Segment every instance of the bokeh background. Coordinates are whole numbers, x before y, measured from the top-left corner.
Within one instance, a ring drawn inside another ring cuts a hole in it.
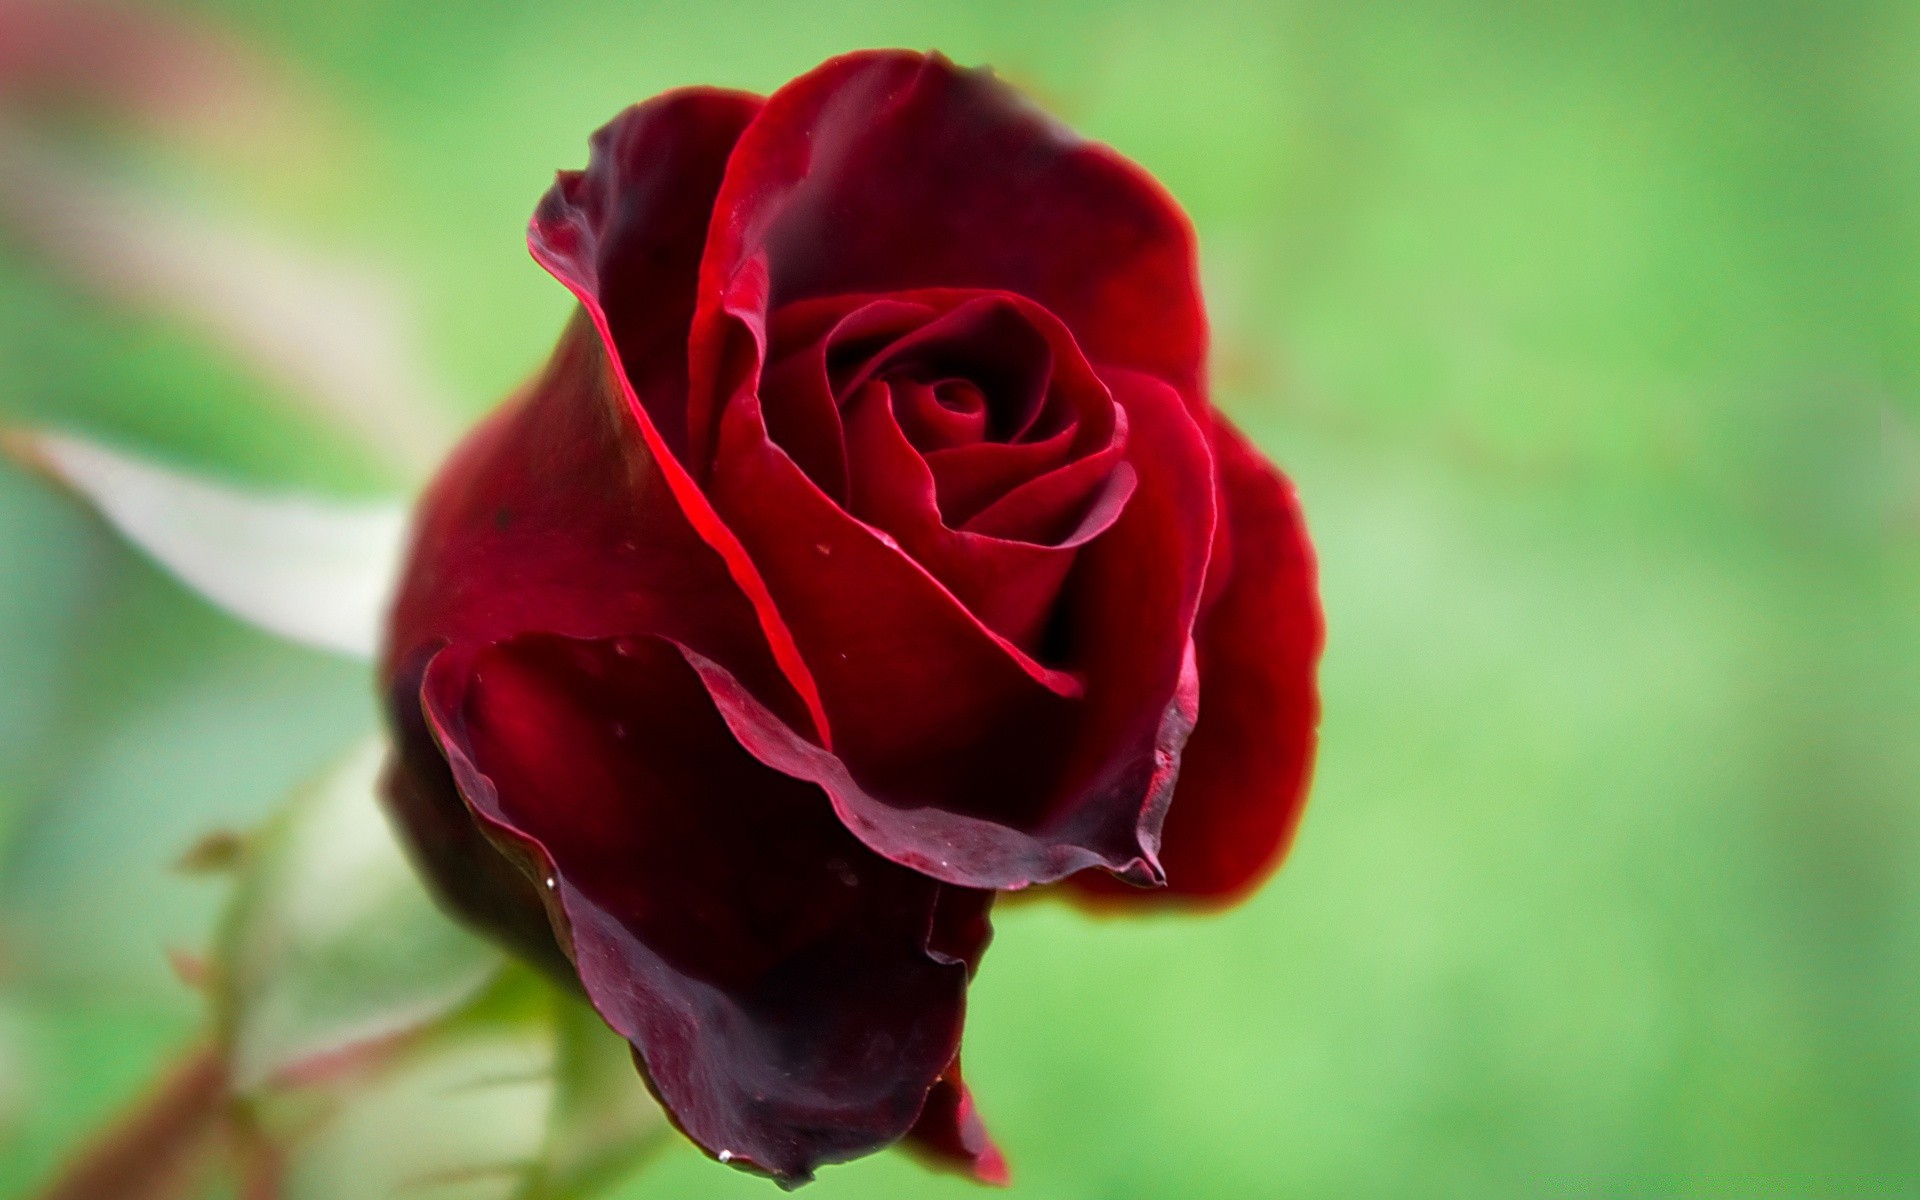
[[[1106,921],[1041,902],[1005,906],[971,1005],[968,1076],[1014,1167],[1019,1197],[1920,1194],[1920,20],[1913,3],[1081,2],[1064,1],[200,0],[171,9],[228,38],[282,103],[144,119],[32,112],[34,135],[125,195],[242,235],[214,242],[245,258],[253,238],[354,265],[389,307],[315,303],[316,323],[359,311],[375,336],[415,338],[450,428],[470,420],[539,364],[569,305],[523,251],[523,223],[554,168],[583,163],[585,135],[627,102],[701,81],[767,90],[839,50],[894,43],[990,64],[1160,176],[1198,224],[1215,335],[1216,397],[1298,481],[1320,555],[1329,625],[1322,748],[1312,804],[1288,866],[1251,904],[1221,917]],[[249,824],[373,719],[364,669],[269,640],[197,600],[39,479],[0,463],[0,1194],[22,1193],[146,1081],[202,1017],[168,957],[204,944],[221,889],[169,866],[201,832]],[[49,199],[37,178],[0,188],[0,419],[57,425],[239,481],[372,497],[393,491],[406,457],[374,452],[190,305],[102,288],[17,200]],[[815,1197],[963,1196],[972,1190],[891,1154],[824,1173]],[[678,1146],[622,1196],[768,1196],[771,1191]],[[107,74],[139,77],[139,52]]]

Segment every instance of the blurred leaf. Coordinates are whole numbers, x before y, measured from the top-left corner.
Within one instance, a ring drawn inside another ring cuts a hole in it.
[[[289,1154],[279,1194],[290,1200],[504,1200],[518,1196],[541,1151],[545,1119],[555,1096],[555,1042],[550,1024],[517,1014],[486,1012],[449,1022],[403,1052],[389,1068],[353,1090],[344,1105]]]
[[[373,795],[383,748],[372,739],[359,745],[331,774],[293,800],[251,844],[215,960],[222,1020],[235,1088],[245,1094],[277,1078],[419,1028],[462,1005],[500,971],[500,953],[438,912],[397,844]]]
[[[36,432],[10,435],[6,446],[28,463],[40,467],[92,503],[115,528],[196,591],[231,614],[292,641],[363,658],[372,656],[404,536],[405,514],[400,505],[343,503],[296,496],[263,496],[225,487],[64,434]]]
[[[586,1005],[523,966],[509,966],[480,997],[411,1036],[373,1047],[357,1062],[316,1082],[296,1079],[253,1096],[253,1109],[280,1196],[296,1200],[584,1200],[627,1176],[672,1131],[633,1068],[630,1049]]]
[[[427,1200],[577,1200],[630,1169],[670,1128],[635,1070],[629,1048],[584,1002],[502,955],[440,913],[413,872],[374,798],[383,747],[370,738],[317,783],[296,796],[241,852],[240,876],[217,953],[214,977],[233,1088],[255,1111],[287,1197],[332,1200],[402,1196]]]

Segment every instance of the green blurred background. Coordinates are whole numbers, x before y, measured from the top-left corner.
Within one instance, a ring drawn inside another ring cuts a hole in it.
[[[523,251],[523,223],[554,168],[583,163],[585,135],[624,104],[700,81],[766,90],[842,49],[894,43],[997,66],[1074,126],[1146,164],[1197,222],[1216,337],[1216,397],[1296,479],[1321,557],[1328,622],[1323,743],[1312,804],[1287,868],[1248,906],[1212,919],[1097,920],[1044,902],[1004,906],[969,1017],[968,1073],[1026,1197],[1920,1194],[1920,233],[1920,5],[1909,3],[1128,3],[884,0],[840,4],[441,0],[207,0],[189,7],[287,67],[325,117],[324,149],[116,150],[125,177],[311,245],[388,264],[418,297],[427,353],[471,418],[539,364],[569,305]],[[166,954],[201,947],[221,890],[167,866],[204,829],[248,824],[373,720],[365,671],[255,634],[194,599],[37,479],[0,465],[0,1194],[25,1189],[146,1080],[199,1019]],[[0,419],[54,423],[233,478],[375,496],[392,483],[381,465],[179,321],[104,305],[22,247],[0,240]],[[972,1189],[891,1154],[825,1173],[812,1197],[955,1196]],[[623,1196],[769,1196],[771,1188],[677,1148]]]

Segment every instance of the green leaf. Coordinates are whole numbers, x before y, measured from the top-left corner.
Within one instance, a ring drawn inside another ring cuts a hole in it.
[[[248,1093],[279,1077],[428,1025],[469,1001],[501,970],[502,954],[439,912],[399,847],[374,796],[383,748],[369,738],[315,785],[296,795],[247,847],[237,888],[214,958],[220,1022],[238,1092]]]
[[[286,1151],[278,1194],[289,1200],[511,1200],[524,1194],[527,1179],[538,1170],[546,1133],[545,1120],[556,1098],[556,1038],[545,1012],[498,1011],[497,1006],[485,1005],[444,1022],[397,1053],[381,1070],[343,1090],[341,1105]]]
[[[8,431],[0,447],[56,479],[91,504],[119,532],[201,596],[232,615],[288,640],[360,658],[371,658],[399,559],[405,526],[404,507],[396,503],[350,503],[305,496],[255,494],[143,460],[78,437],[42,431]]]
[[[369,739],[234,850],[238,880],[213,961],[214,992],[234,1090],[245,1103],[286,1198],[322,1200],[582,1200],[627,1175],[671,1130],[635,1069],[629,1048],[583,1000],[503,955],[438,911],[410,866],[374,797],[382,746]]]
[[[296,1200],[586,1200],[627,1177],[672,1131],[634,1070],[629,1049],[584,1003],[523,966],[512,965],[477,999],[406,1038],[375,1045],[356,1061],[313,1079],[293,1077],[252,1096],[251,1117],[275,1168],[276,1195]]]

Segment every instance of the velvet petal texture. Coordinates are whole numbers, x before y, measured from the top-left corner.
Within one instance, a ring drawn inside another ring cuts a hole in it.
[[[575,319],[539,380],[470,436],[436,478],[419,508],[411,553],[389,627],[389,670],[425,646],[480,646],[531,630],[586,638],[659,633],[724,662],[803,728],[806,714],[772,658],[752,610],[719,556],[685,517],[617,390],[599,337],[587,320]]]
[[[652,638],[576,640],[531,633],[462,658],[446,651],[427,669],[424,709],[461,790],[491,838],[542,876],[553,917],[590,999],[614,1028],[630,1040],[652,1086],[679,1127],[721,1160],[800,1182],[817,1167],[887,1146],[912,1130],[958,1053],[967,977],[984,944],[989,893],[961,892],[873,855],[847,833],[818,789],[768,769],[739,748],[677,646]]]
[[[594,136],[588,170],[561,173],[528,224],[529,251],[581,301],[582,320],[597,332],[607,364],[604,381],[612,407],[626,409],[625,435],[643,449],[653,473],[680,512],[676,523],[689,528],[717,554],[755,614],[770,652],[807,711],[806,727],[823,740],[830,739],[814,683],[754,564],[699,490],[683,462],[686,411],[682,363],[699,260],[687,250],[703,212],[710,223],[715,189],[744,124],[761,111],[759,98],[709,89],[688,89],[630,108]]]
[[[1313,554],[1291,484],[1224,418],[1214,418],[1211,439],[1219,478],[1222,515],[1198,634],[1199,716],[1186,750],[1160,847],[1168,887],[1150,892],[1118,885],[1094,872],[1077,876],[1070,882],[1089,896],[1124,903],[1227,904],[1249,893],[1278,865],[1293,837],[1306,800],[1319,712],[1315,672],[1324,637]]]
[[[725,656],[766,695],[787,695],[785,720],[804,725],[804,707],[789,693],[722,561],[689,527],[634,438],[617,436],[627,411],[611,403],[597,335],[578,323],[539,386],[477,434],[434,488],[398,612],[391,706],[399,749],[387,794],[416,854],[450,906],[553,971],[572,974],[635,1049],[673,1118],[707,1150],[790,1179],[906,1135],[956,1052],[965,979],[984,942],[987,894],[951,888],[879,859],[848,834],[819,790],[759,765],[729,736],[679,646]],[[815,1081],[800,1095],[771,1086],[782,1073]],[[974,907],[974,921],[936,916],[936,905]]]
[[[775,320],[771,334],[776,365],[761,382],[762,408],[771,436],[829,496],[852,516],[892,537],[983,625],[1029,655],[1041,654],[1040,635],[1079,548],[1111,526],[1132,492],[1133,472],[1123,465],[1125,418],[1059,322],[1029,301],[1003,293],[950,290],[899,294],[885,299],[843,298],[831,306],[845,314],[830,323],[818,319],[824,302],[792,306]],[[839,454],[812,471],[790,446],[806,437],[796,418],[831,407],[835,416],[811,424],[839,432]],[[796,323],[805,339],[817,323],[828,328],[790,350]]]
[[[1115,372],[1115,400],[1125,412],[1139,486],[1110,529],[1084,547],[1059,602],[1070,674],[1034,663],[990,632],[888,535],[847,517],[769,440],[754,394],[735,396],[723,424],[710,496],[753,556],[815,676],[836,738],[832,754],[764,717],[746,697],[720,701],[741,739],[762,761],[825,786],[855,835],[890,859],[965,887],[1018,888],[1098,865],[1144,884],[1156,881],[1159,825],[1189,720],[1190,643],[1213,524],[1211,465],[1205,439],[1171,387],[1151,377]]]
[[[632,389],[667,445],[681,451],[686,435],[687,340],[695,305],[695,283],[715,195],[738,137],[763,106],[758,96],[714,89],[683,89],[631,108],[592,136],[588,170],[561,172],[530,225],[538,258],[564,263],[568,274],[593,293]]]
[[[814,297],[938,287],[992,288],[1029,297],[1066,323],[1092,363],[1140,370],[1166,380],[1197,408],[1205,354],[1205,324],[1197,289],[1192,233],[1178,207],[1148,175],[1106,147],[1080,139],[984,70],[962,71],[940,56],[881,51],[843,55],[779,90],[740,140],[719,195],[701,270],[701,306],[694,325],[693,451],[697,456],[724,396],[725,317],[733,281],[754,261],[765,265],[769,308]]]

